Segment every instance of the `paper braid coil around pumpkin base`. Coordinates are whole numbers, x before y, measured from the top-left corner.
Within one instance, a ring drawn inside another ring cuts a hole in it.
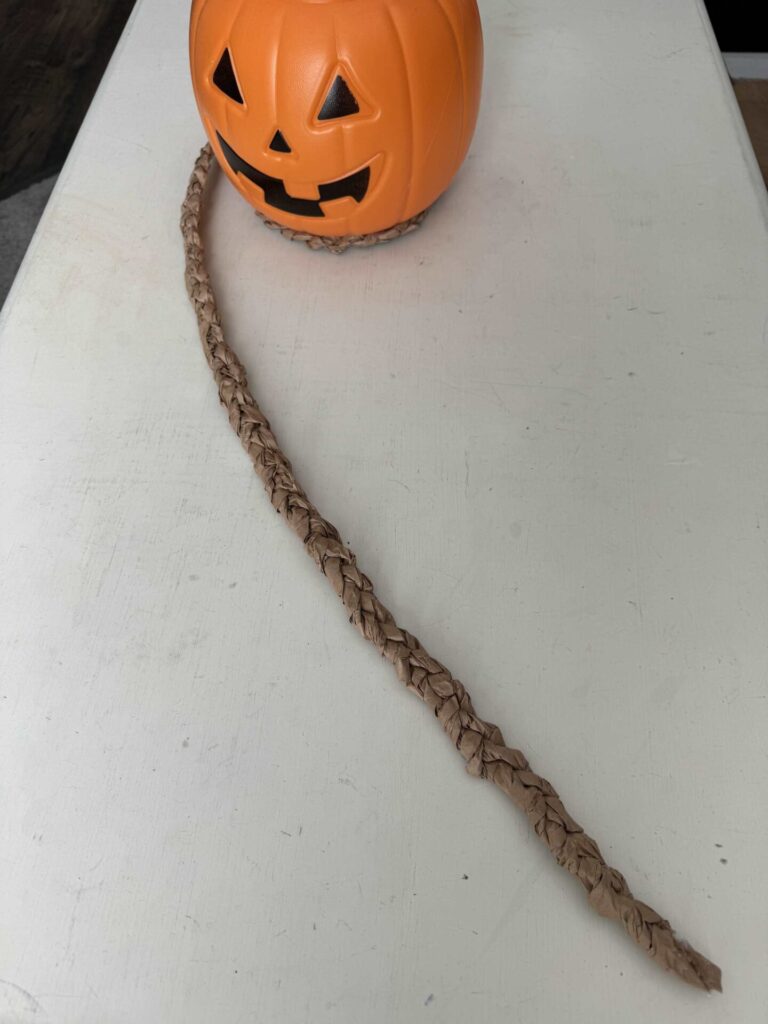
[[[394,240],[412,232],[420,226],[429,211],[423,211],[415,216],[403,221],[384,231],[378,231],[373,233],[341,236],[326,236],[293,229],[269,218],[260,211],[255,209],[255,214],[268,228],[279,231],[284,238],[292,241],[303,242],[312,250],[325,249],[331,253],[339,255],[354,247],[364,248]]]
[[[221,402],[276,511],[282,514],[343,602],[353,624],[395,668],[402,683],[429,706],[467,763],[468,773],[494,782],[527,816],[535,832],[560,864],[576,877],[587,892],[589,903],[599,914],[620,922],[631,937],[662,967],[677,974],[683,981],[704,990],[721,990],[721,970],[685,942],[676,937],[669,923],[650,907],[634,897],[621,873],[607,864],[596,843],[570,816],[552,785],[534,772],[522,752],[507,746],[498,727],[479,718],[463,685],[422,647],[417,638],[401,627],[375,594],[372,583],[357,567],[355,556],[343,542],[337,529],[322,517],[299,484],[268,423],[249,390],[245,369],[225,339],[205,260],[200,228],[204,189],[213,158],[211,147],[206,145],[197,160],[182,208],[181,227],[184,241],[187,287],[197,318],[204,352],[215,379]]]

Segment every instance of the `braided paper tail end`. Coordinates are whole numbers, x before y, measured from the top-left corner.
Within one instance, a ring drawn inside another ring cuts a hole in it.
[[[722,992],[722,979],[721,970],[717,965],[710,961],[683,940],[675,939],[675,947],[672,955],[676,961],[670,968],[688,983],[708,991]]]
[[[620,880],[621,891],[613,890],[610,898],[606,898],[606,888],[600,884],[588,894],[589,904],[603,916],[619,920],[629,934],[662,968],[675,974],[686,983],[702,990],[722,992],[721,969],[705,957],[684,940],[677,937],[668,921],[662,918],[650,907],[633,896],[622,876],[615,869],[607,868],[605,873],[614,881],[614,875]]]
[[[607,864],[596,843],[568,813],[553,786],[533,770],[521,751],[506,746],[500,728],[478,717],[466,688],[406,630],[401,628],[376,595],[371,581],[358,568],[355,557],[332,524],[325,520],[300,486],[287,459],[249,389],[245,368],[225,339],[205,260],[200,228],[203,193],[214,154],[208,144],[196,162],[182,208],[181,226],[185,250],[187,288],[196,314],[204,353],[213,374],[222,404],[273,505],[285,519],[340,598],[354,626],[394,666],[401,682],[430,708],[466,762],[469,773],[495,783],[527,817],[532,828],[560,865],[576,878],[587,892],[590,905],[601,915],[620,922],[628,934],[658,964],[699,989],[721,991],[720,969],[675,935],[668,921],[634,897],[621,873]],[[390,230],[389,239],[412,230],[421,222],[421,216]],[[337,252],[340,240],[318,240],[314,237],[298,239]],[[376,244],[389,238],[364,236],[343,240],[348,245]]]

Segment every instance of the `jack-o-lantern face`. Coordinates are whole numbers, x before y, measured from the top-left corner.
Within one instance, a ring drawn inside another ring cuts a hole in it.
[[[448,185],[466,153],[476,122],[482,70],[482,38],[475,0],[192,0],[190,47],[193,84],[204,126],[222,167],[240,192],[263,214],[293,228],[326,235],[367,233],[387,228],[426,209]]]

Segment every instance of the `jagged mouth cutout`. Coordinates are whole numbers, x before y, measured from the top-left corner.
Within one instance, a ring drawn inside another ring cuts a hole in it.
[[[357,203],[361,202],[368,190],[370,179],[370,166],[366,166],[342,178],[318,185],[319,199],[309,199],[294,197],[285,188],[284,180],[265,173],[249,163],[236,153],[218,131],[217,139],[228,165],[234,173],[240,174],[262,190],[265,202],[277,210],[300,216],[323,218],[325,214],[321,204],[328,201],[349,197]]]

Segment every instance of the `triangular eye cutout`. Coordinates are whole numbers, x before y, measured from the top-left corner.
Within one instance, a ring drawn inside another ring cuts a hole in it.
[[[240,104],[244,103],[235,75],[229,50],[225,49],[215,70],[213,76],[213,84],[231,99]]]
[[[269,149],[276,152],[291,153],[292,151],[286,140],[280,130],[277,130],[274,135],[270,143]]]
[[[334,80],[318,115],[318,120],[322,121],[336,119],[358,113],[360,109],[358,104],[347,83],[341,75],[337,75]]]

